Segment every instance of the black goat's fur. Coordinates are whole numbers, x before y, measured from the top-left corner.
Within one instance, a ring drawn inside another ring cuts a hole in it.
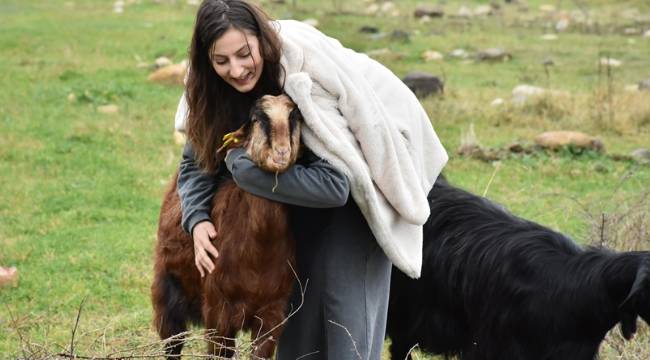
[[[454,187],[441,178],[436,183],[429,195],[431,215],[424,227],[424,241],[422,274],[419,280],[410,279],[397,270],[393,270],[387,331],[392,341],[391,353],[394,360],[402,360],[416,343],[426,352],[469,360],[591,360],[596,358],[599,346],[608,331],[618,323],[625,338],[630,339],[636,331],[637,316],[650,322],[650,252],[630,252],[620,253],[600,248],[582,248],[565,236],[535,223],[514,216],[495,203]]]

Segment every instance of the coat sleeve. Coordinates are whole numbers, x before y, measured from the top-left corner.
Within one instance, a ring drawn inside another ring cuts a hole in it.
[[[255,164],[247,155],[243,148],[230,150],[225,160],[228,170],[232,173],[232,177],[239,187],[252,194],[272,200],[305,207],[320,208],[340,207],[346,204],[350,190],[350,183],[346,176],[326,161],[316,156],[307,149],[300,162],[295,164],[282,174],[276,175],[260,169]]]
[[[187,233],[191,234],[194,226],[201,221],[210,220],[210,212],[212,200],[216,192],[220,177],[228,176],[224,172],[225,168],[220,167],[216,174],[206,172],[199,167],[195,160],[195,154],[189,142],[184,147],[179,169],[179,174],[177,182],[177,191],[181,200],[182,220],[182,227]]]

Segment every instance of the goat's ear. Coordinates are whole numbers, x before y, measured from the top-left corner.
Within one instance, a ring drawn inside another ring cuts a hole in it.
[[[650,266],[645,258],[641,263],[637,271],[634,281],[626,298],[620,305],[620,309],[622,313],[621,320],[621,329],[625,338],[629,340],[633,336],[637,329],[636,323],[637,315],[641,315],[647,323],[649,319],[650,309],[648,302],[650,298]]]
[[[620,324],[623,337],[627,340],[631,340],[637,330],[637,315],[634,313],[624,312],[621,316]]]
[[[251,108],[249,114],[249,118],[250,122],[252,122],[258,119],[260,111],[261,113],[262,111],[262,98],[256,100],[254,104]]]

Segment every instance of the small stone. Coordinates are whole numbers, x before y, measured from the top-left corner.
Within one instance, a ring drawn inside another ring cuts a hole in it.
[[[507,61],[511,59],[512,55],[504,49],[500,48],[488,48],[477,53],[477,58],[482,61]]]
[[[428,51],[423,52],[421,56],[423,60],[428,62],[431,61],[439,61],[444,59],[444,56],[440,53],[436,51],[430,50],[426,50]]]
[[[525,149],[521,143],[516,142],[511,144],[510,144],[507,149],[511,152],[514,153],[521,153],[525,151]]]
[[[553,66],[555,65],[555,61],[551,58],[546,58],[542,61],[542,65],[547,66]]]
[[[395,41],[404,42],[409,42],[410,40],[410,36],[408,32],[401,30],[394,30],[390,35],[391,40]]]
[[[77,101],[77,98],[75,94],[73,93],[69,93],[67,97],[68,102],[73,103]]]
[[[383,13],[387,13],[385,14],[392,12],[394,9],[395,11],[395,6],[391,1],[383,3],[380,7],[380,11]]]
[[[636,28],[628,28],[630,27],[623,29],[623,34],[626,35],[630,36],[633,35],[637,35],[641,34],[641,33],[640,29]]]
[[[549,41],[553,41],[558,39],[558,36],[555,34],[545,34],[540,38],[543,40]]]
[[[458,11],[457,16],[463,18],[471,18],[473,15],[473,13],[471,9],[466,6],[461,6]]]
[[[369,15],[376,15],[379,11],[379,5],[375,3],[373,3],[366,8],[365,13]]]
[[[302,22],[311,26],[315,28],[317,28],[319,24],[319,22],[317,19],[313,18],[309,18],[302,21]]]
[[[154,65],[156,69],[171,65],[174,63],[168,58],[163,56],[164,57],[160,57],[155,60]]]
[[[650,38],[650,30],[646,30],[643,35],[644,38]]]
[[[649,91],[650,91],[650,77],[639,82],[638,86],[638,90]]]
[[[426,15],[421,17],[420,16],[419,23],[423,24],[428,23],[431,21],[431,17],[430,17]]]
[[[179,64],[174,64],[163,67],[158,69],[148,76],[148,80],[154,82],[162,84],[173,85],[184,85],[184,80],[186,73],[187,68],[186,64],[183,63]]]
[[[104,114],[115,114],[119,112],[119,107],[116,105],[112,104],[108,104],[108,105],[99,106],[97,107],[97,111]]]
[[[604,152],[604,145],[601,140],[581,132],[573,131],[548,131],[550,132],[545,132],[539,135],[535,138],[535,143],[540,146],[547,149],[556,150],[562,147],[571,146],[580,149],[592,150],[600,152]]]
[[[436,76],[425,72],[414,71],[408,73],[402,80],[417,97],[425,97],[431,94],[438,94],[444,92],[444,82]]]
[[[2,267],[0,265],[0,286],[10,285],[14,286],[18,283],[19,275],[18,270],[13,266],[8,268]]]
[[[379,32],[379,29],[376,27],[364,25],[358,31],[362,33],[375,34]]]
[[[630,155],[633,158],[638,162],[642,164],[650,164],[650,149],[644,148],[634,150]]]
[[[556,10],[555,6],[547,4],[546,4],[539,6],[540,11],[544,12],[549,13],[555,12]]]
[[[503,105],[505,103],[504,99],[500,98],[496,98],[489,104],[493,107],[497,107]]]
[[[439,18],[444,16],[444,11],[442,8],[433,6],[425,5],[420,5],[415,8],[414,13],[414,17],[417,18],[421,18],[427,16],[430,18]]]
[[[198,6],[200,3],[200,1],[198,0],[187,0],[187,4],[191,6]]]
[[[473,12],[473,15],[478,16],[488,16],[493,14],[493,8],[489,5],[480,5],[475,8]]]
[[[389,60],[398,61],[402,59],[403,55],[399,53],[392,52],[390,49],[386,48],[379,48],[381,49],[376,49],[366,52],[366,55],[376,59],[379,58],[383,60]]]
[[[463,49],[456,49],[449,53],[450,57],[465,59],[469,57],[469,54]]]
[[[519,85],[514,88],[512,92],[513,98],[513,103],[520,105],[522,105],[527,102],[530,98],[543,95],[547,91],[542,88],[524,84],[523,85]]]
[[[622,61],[616,59],[610,58],[601,58],[599,64],[603,66],[615,67],[619,67],[622,65]]]
[[[593,169],[595,172],[602,173],[608,173],[609,171],[609,169],[604,164],[600,163],[596,163],[595,165],[594,163]]]
[[[629,84],[625,86],[624,89],[626,92],[630,92],[631,93],[636,92],[640,90],[640,86],[636,84]]]
[[[570,22],[568,18],[563,18],[558,21],[555,26],[555,30],[558,32],[562,32],[567,30],[569,28]]]

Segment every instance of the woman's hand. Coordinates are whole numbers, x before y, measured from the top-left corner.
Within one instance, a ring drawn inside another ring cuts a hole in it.
[[[209,221],[202,221],[194,226],[192,233],[194,246],[195,264],[200,273],[201,277],[204,277],[206,272],[211,273],[215,267],[210,255],[215,259],[219,256],[217,249],[212,244],[210,240],[216,238],[217,232],[213,224]]]

